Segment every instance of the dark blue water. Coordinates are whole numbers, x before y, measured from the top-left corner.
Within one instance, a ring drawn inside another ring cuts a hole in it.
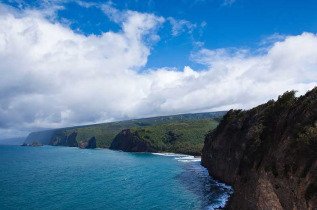
[[[208,175],[205,169],[200,166],[200,162],[184,157],[164,156],[149,154],[124,153],[105,149],[83,150],[78,148],[45,146],[39,147],[0,146],[0,209],[211,209],[223,205],[231,191],[229,187],[215,182]]]

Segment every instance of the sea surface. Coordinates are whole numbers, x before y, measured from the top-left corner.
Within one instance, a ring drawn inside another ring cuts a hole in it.
[[[105,149],[82,149],[66,147],[55,147],[51,146],[35,147],[7,146],[0,146],[0,209],[103,209],[213,209],[224,205],[229,195],[232,191],[230,187],[212,180],[205,169],[201,167],[199,159],[193,157],[171,154],[165,154],[127,153]]]

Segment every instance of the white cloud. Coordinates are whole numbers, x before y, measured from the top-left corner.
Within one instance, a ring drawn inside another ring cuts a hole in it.
[[[194,24],[186,20],[177,20],[171,17],[168,17],[167,19],[170,23],[172,26],[172,34],[173,36],[177,36],[186,31],[191,34],[196,26],[196,24]]]
[[[204,22],[201,22],[200,26],[203,28],[205,28],[207,26],[207,22],[206,21],[202,21]]]
[[[237,1],[235,0],[224,0],[223,5],[226,6],[230,6]]]
[[[134,98],[143,97],[144,91],[138,88],[139,82],[146,86],[147,82],[134,71],[145,65],[150,52],[149,46],[145,44],[145,39],[157,39],[153,30],[161,24],[162,18],[153,15],[127,11],[125,22],[122,22],[122,31],[117,33],[111,32],[104,33],[100,36],[87,36],[76,34],[65,26],[47,20],[34,11],[27,10],[21,14],[17,15],[9,11],[6,6],[1,5],[1,11],[6,11],[0,14],[0,68],[1,72],[0,85],[0,118],[3,124],[8,127],[12,126],[43,127],[60,126],[75,123],[101,121],[125,116],[124,110],[129,110],[133,103]]]
[[[121,23],[122,22],[126,19],[125,14],[126,13],[121,12],[115,8],[113,6],[111,2],[107,2],[109,3],[103,4],[100,6],[102,11],[113,21],[117,23]]]
[[[86,8],[88,8],[96,6],[96,3],[94,2],[89,2],[78,0],[74,2],[76,2],[79,6]]]
[[[21,13],[0,4],[0,132],[4,137],[38,128],[58,127],[159,115],[237,108],[250,108],[277,96],[287,90],[296,89],[301,94],[317,85],[317,35],[308,32],[297,36],[289,36],[273,45],[260,55],[253,55],[250,51],[243,49],[203,49],[193,54],[192,59],[206,66],[205,71],[196,71],[187,65],[182,71],[174,68],[163,68],[155,70],[148,70],[142,73],[138,70],[146,65],[151,47],[150,40],[157,40],[157,30],[164,20],[164,18],[149,14],[130,11],[115,11],[125,18],[116,20],[122,29],[118,33],[110,32],[104,33],[99,36],[92,35],[88,36],[74,33],[70,28],[57,22],[48,21],[39,11],[25,11]]]
[[[282,41],[288,36],[277,33],[275,33],[266,37],[261,41],[260,45],[267,46],[267,45],[269,46],[275,43],[275,42]]]

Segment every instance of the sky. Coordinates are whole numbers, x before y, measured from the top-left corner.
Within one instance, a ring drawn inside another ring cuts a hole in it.
[[[26,136],[29,132],[46,129],[164,115],[238,109],[248,109],[277,97],[287,90],[297,90],[298,97],[317,85],[317,1],[313,0],[261,0],[177,0],[173,1],[161,0],[94,1],[74,0],[0,0],[0,138]]]

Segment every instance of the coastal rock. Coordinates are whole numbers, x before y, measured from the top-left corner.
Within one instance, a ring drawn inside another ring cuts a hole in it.
[[[50,145],[55,146],[62,146],[77,147],[78,145],[76,138],[77,136],[77,132],[76,130],[71,133],[71,134],[67,136],[65,132],[62,133],[55,137],[55,139],[52,139],[54,140],[50,142]]]
[[[96,138],[94,137],[91,138],[84,141],[79,144],[79,148],[85,149],[89,149],[96,148]]]
[[[151,147],[145,140],[140,137],[137,131],[133,132],[129,129],[124,129],[126,130],[123,130],[114,138],[110,147],[110,149],[119,150],[121,150],[125,152],[157,152],[157,150]]]
[[[33,144],[24,143],[20,146],[43,146],[43,144],[36,142],[31,143]]]
[[[317,87],[297,99],[294,91],[286,92],[276,102],[272,100],[248,111],[236,110],[230,110],[225,116],[217,128],[206,135],[201,164],[208,169],[210,175],[219,180],[233,186],[234,194],[228,205],[228,209],[241,209],[245,210],[252,209],[317,209]]]

